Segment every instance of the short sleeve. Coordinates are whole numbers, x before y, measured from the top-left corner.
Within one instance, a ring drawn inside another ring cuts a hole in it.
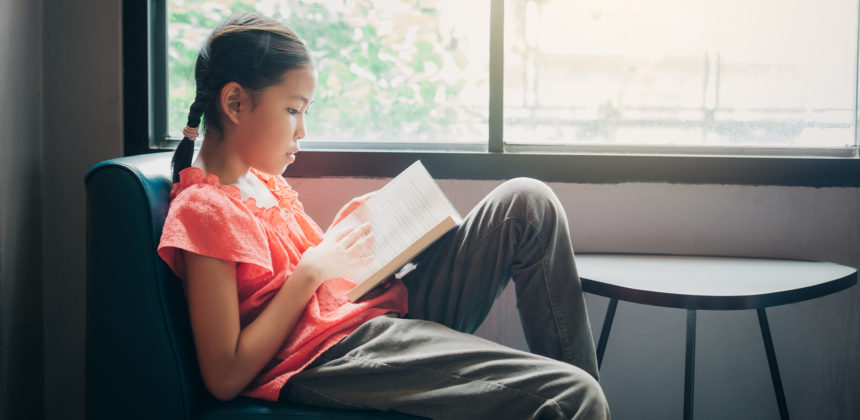
[[[271,254],[266,234],[251,211],[239,201],[231,197],[216,187],[204,183],[190,186],[178,194],[171,202],[165,222],[157,252],[178,277],[186,279],[184,263],[180,250],[186,250],[202,255],[223,260],[256,265],[268,273],[273,274]]]

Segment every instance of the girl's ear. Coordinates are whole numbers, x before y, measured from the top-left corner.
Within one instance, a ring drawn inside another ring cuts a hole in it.
[[[219,97],[219,104],[222,112],[226,119],[237,125],[239,121],[239,113],[244,96],[244,89],[236,82],[228,82],[221,90]]]

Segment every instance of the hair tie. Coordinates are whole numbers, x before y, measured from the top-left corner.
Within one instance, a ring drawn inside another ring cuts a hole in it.
[[[186,126],[182,131],[183,135],[189,139],[190,140],[195,141],[198,136],[198,127],[194,127]]]

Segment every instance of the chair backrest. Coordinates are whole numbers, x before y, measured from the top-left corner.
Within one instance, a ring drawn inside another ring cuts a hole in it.
[[[88,419],[136,418],[145,419],[189,419],[194,408],[203,399],[212,399],[203,386],[196,360],[185,298],[179,280],[156,253],[169,202],[169,193],[172,185],[170,168],[171,152],[165,152],[114,159],[95,164],[87,173],[85,179],[87,198],[87,298],[86,407]]]

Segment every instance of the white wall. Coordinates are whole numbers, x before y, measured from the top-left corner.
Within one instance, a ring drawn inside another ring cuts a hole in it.
[[[813,259],[860,266],[860,216],[860,190],[853,188],[807,188],[756,186],[654,184],[629,183],[600,185],[549,183],[564,204],[571,227],[574,249],[578,252],[626,252],[683,253]],[[847,419],[860,418],[860,357],[860,286],[816,300],[771,308],[767,311],[790,414],[794,418]],[[660,308],[620,302],[606,352],[601,379],[615,419],[669,419],[682,417],[686,312],[678,309]],[[698,311],[695,397],[696,419],[778,419],[778,413],[755,311]],[[325,229],[340,206],[351,197],[381,187],[384,179],[288,179],[308,212]],[[525,350],[525,343],[514,304],[513,290],[509,286],[477,334]],[[440,185],[463,215],[501,181],[471,181],[441,180]],[[593,333],[598,336],[609,299],[586,295]]]

